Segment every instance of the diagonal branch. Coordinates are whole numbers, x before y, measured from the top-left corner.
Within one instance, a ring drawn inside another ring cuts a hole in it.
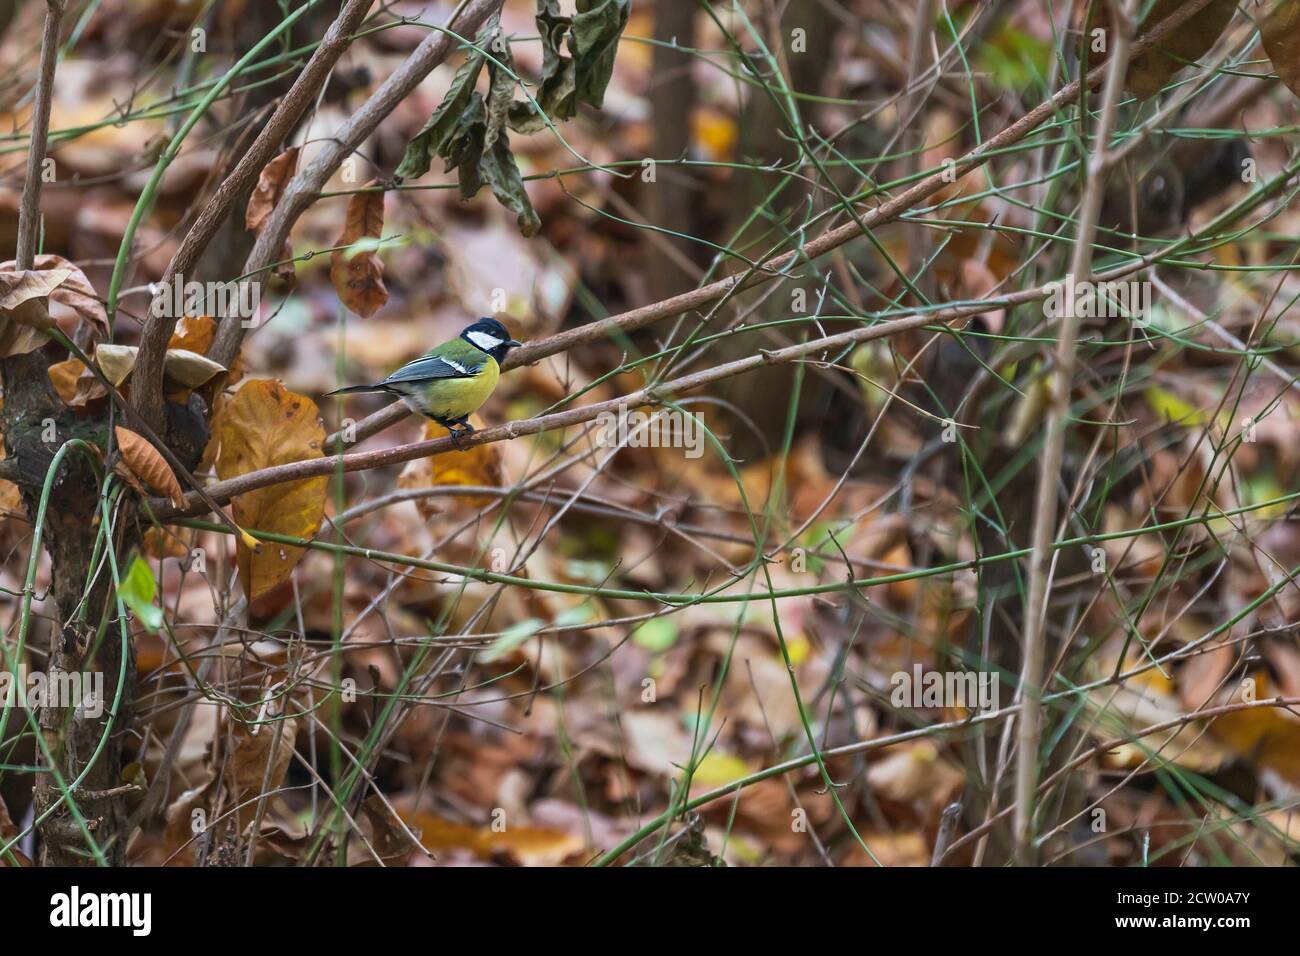
[[[229,213],[233,204],[255,180],[312,103],[364,18],[374,0],[348,0],[314,52],[305,67],[255,140],[203,209],[170,262],[145,320],[137,362],[133,372],[133,400],[142,417],[154,428],[160,428],[163,420],[162,376],[166,348],[179,317],[158,307],[174,277],[184,274],[193,268]]]
[[[472,36],[489,17],[499,11],[504,0],[470,0],[461,4],[451,18],[447,28],[430,34],[368,99],[307,166],[293,177],[263,228],[245,265],[244,274],[251,276],[264,270],[279,258],[294,223],[315,200],[333,173],[401,102],[440,64],[453,52],[459,41],[452,35]],[[209,357],[228,367],[238,352],[246,330],[240,322],[224,321],[219,326]]]

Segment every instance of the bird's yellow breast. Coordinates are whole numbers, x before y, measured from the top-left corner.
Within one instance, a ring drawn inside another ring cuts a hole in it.
[[[415,410],[431,418],[453,420],[459,419],[478,409],[494,391],[500,375],[499,364],[488,356],[481,371],[477,376],[466,378],[453,378],[433,380],[424,384],[412,394],[405,396]]]

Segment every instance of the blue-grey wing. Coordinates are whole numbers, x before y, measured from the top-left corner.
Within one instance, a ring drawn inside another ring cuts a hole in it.
[[[482,362],[464,362],[435,355],[429,355],[411,362],[397,370],[384,380],[384,384],[389,384],[436,379],[467,378],[477,375],[482,369]]]

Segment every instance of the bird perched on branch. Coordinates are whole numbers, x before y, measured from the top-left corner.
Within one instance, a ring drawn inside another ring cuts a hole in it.
[[[482,405],[495,389],[500,373],[499,365],[511,349],[522,344],[512,338],[506,327],[495,319],[484,317],[466,327],[459,336],[435,348],[422,357],[403,366],[377,384],[348,386],[325,393],[329,395],[376,392],[388,392],[400,396],[410,408],[447,428],[455,445],[459,446],[460,437],[475,431],[467,417]]]

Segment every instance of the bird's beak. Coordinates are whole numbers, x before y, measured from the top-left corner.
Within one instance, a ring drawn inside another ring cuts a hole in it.
[[[518,341],[513,339],[508,339],[505,344],[511,347],[521,347],[524,343]]]

